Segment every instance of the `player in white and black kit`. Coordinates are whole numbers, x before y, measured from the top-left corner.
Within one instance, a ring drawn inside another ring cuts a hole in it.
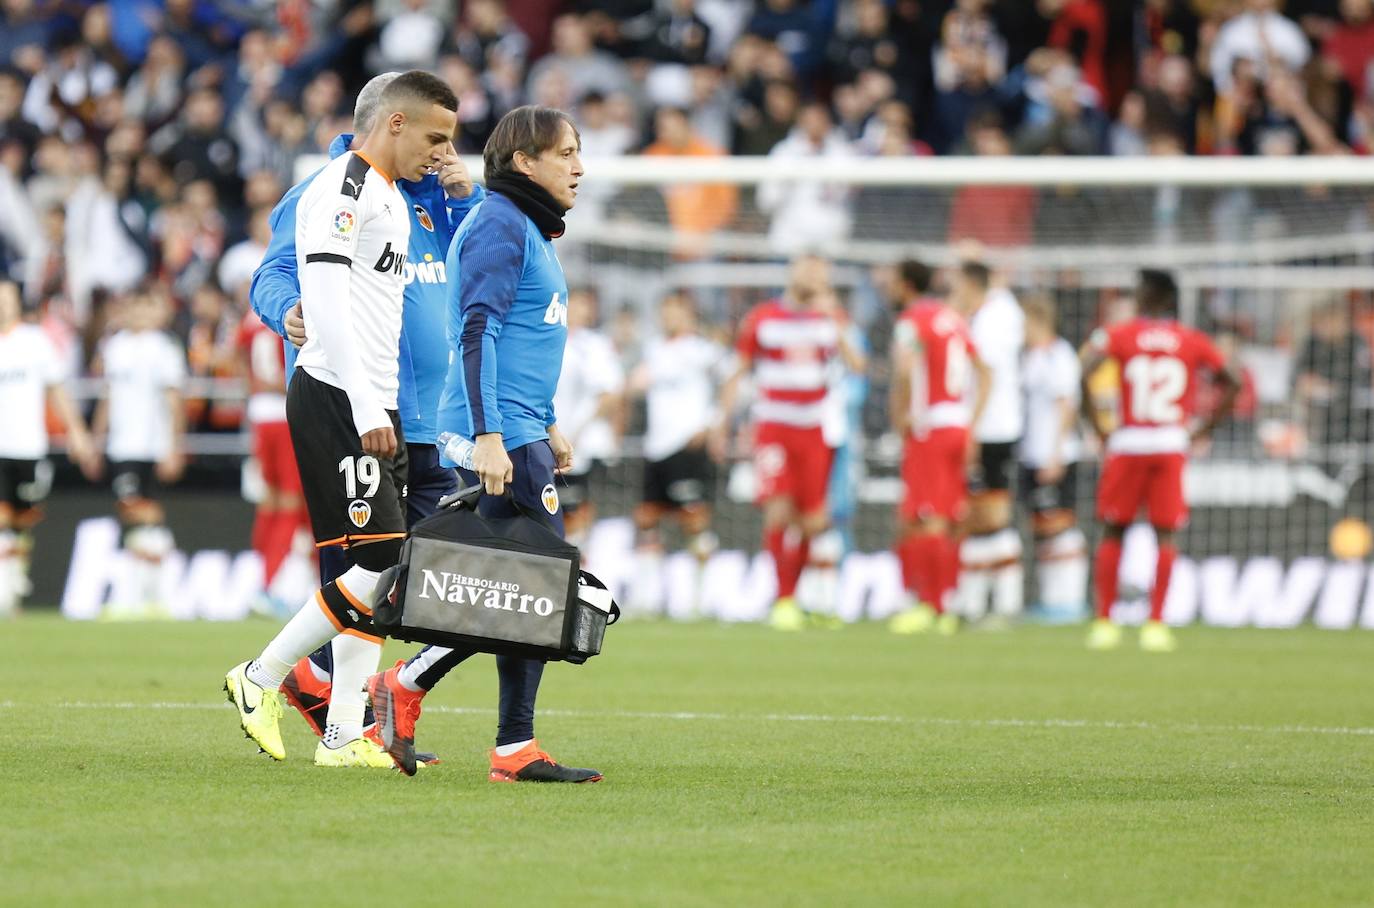
[[[1019,303],[1007,288],[992,286],[990,269],[979,261],[964,261],[951,280],[951,304],[968,319],[975,346],[991,373],[992,385],[984,412],[974,429],[978,457],[971,463],[968,479],[970,506],[960,553],[959,605],[965,619],[978,620],[987,614],[989,594],[994,614],[1003,619],[1014,618],[1021,613],[1024,597],[1021,541],[1012,525],[1012,493],[1017,445],[1023,430],[1023,400],[1020,385],[1020,361],[1024,340],[1024,317]]]
[[[560,428],[574,448],[572,468],[562,474],[559,496],[564,515],[566,539],[581,546],[595,517],[595,504],[590,498],[591,480],[603,471],[605,462],[618,453],[620,415],[625,379],[619,356],[612,341],[596,327],[598,302],[595,292],[589,288],[577,288],[568,292],[568,336],[554,402]]]
[[[1081,367],[1078,354],[1064,338],[1057,336],[1053,303],[1037,296],[1025,301],[1025,349],[1022,362],[1022,379],[1026,403],[1026,428],[1020,447],[1020,489],[1030,513],[1032,531],[1035,538],[1036,583],[1041,617],[1055,621],[1078,621],[1086,615],[1088,570],[1086,540],[1077,526],[1074,507],[1075,469],[1080,451],[1080,440],[1076,428],[1079,407]]]
[[[50,404],[65,427],[68,457],[89,474],[94,466],[92,445],[83,420],[61,383],[67,373],[56,350],[40,326],[23,321],[20,290],[16,283],[0,277],[0,618],[14,613],[28,589],[26,569],[30,547],[29,532],[41,517],[41,505],[51,485],[51,466],[46,460],[49,441],[45,418],[45,403]]]
[[[645,465],[641,503],[634,514],[637,535],[635,580],[628,607],[649,612],[662,608],[665,593],[662,578],[664,548],[658,528],[664,516],[675,515],[681,526],[687,550],[702,564],[718,546],[710,525],[717,459],[723,457],[724,433],[717,431],[720,421],[715,399],[733,364],[730,351],[698,333],[695,304],[691,297],[681,290],[668,293],[660,307],[663,335],[653,339],[644,347],[644,359],[631,378],[631,392],[647,398],[647,425],[644,440]]]
[[[287,415],[316,544],[345,546],[350,566],[340,577],[323,587],[291,620],[256,659],[233,667],[225,677],[225,691],[238,708],[243,731],[276,760],[285,756],[278,725],[282,710],[281,683],[297,661],[333,637],[334,668],[325,732],[314,753],[317,766],[391,766],[392,757],[362,734],[364,681],[376,671],[382,640],[372,632],[370,604],[379,573],[396,562],[405,530],[406,451],[397,409],[399,341],[411,210],[395,184],[396,179],[419,181],[442,164],[456,126],[457,98],[444,82],[420,70],[399,75],[383,91],[374,127],[359,148],[335,158],[314,177],[296,205],[296,253],[307,339],[288,389]]]
[[[174,483],[184,471],[185,411],[181,389],[187,374],[185,350],[166,330],[171,318],[171,303],[165,287],[150,282],[128,293],[118,307],[119,330],[102,344],[98,354],[98,370],[109,388],[106,398],[98,405],[92,422],[95,435],[104,435],[107,472],[114,494],[130,578],[127,585],[117,584],[104,608],[106,618],[161,617],[168,611],[159,590],[160,565],[174,546],[161,504],[154,498],[159,485]]]

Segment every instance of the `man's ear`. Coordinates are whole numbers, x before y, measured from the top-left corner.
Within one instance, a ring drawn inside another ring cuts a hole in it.
[[[406,115],[402,112],[398,111],[391,114],[388,119],[388,126],[392,135],[398,135],[406,121]]]
[[[512,156],[512,163],[519,172],[528,177],[532,175],[533,167],[533,159],[522,151],[516,150]]]

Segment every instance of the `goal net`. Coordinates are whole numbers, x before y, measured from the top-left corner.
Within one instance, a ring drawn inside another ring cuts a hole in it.
[[[658,303],[669,290],[684,289],[695,299],[704,331],[728,345],[745,311],[781,290],[789,256],[811,250],[831,258],[837,288],[871,355],[868,374],[854,383],[847,488],[831,490],[850,545],[841,593],[848,616],[880,614],[896,606],[891,565],[881,560],[893,539],[899,443],[888,424],[886,354],[894,317],[888,291],[893,263],[909,255],[941,268],[976,253],[1018,297],[1039,296],[1055,304],[1061,334],[1077,347],[1095,327],[1129,315],[1135,274],[1143,267],[1170,268],[1180,284],[1183,319],[1215,336],[1245,369],[1246,382],[1236,413],[1190,467],[1185,484],[1193,512],[1169,608],[1170,618],[1226,624],[1289,624],[1308,619],[1333,627],[1374,622],[1374,585],[1367,584],[1371,410],[1370,344],[1374,339],[1374,167],[1359,159],[963,159],[863,158],[813,161],[631,158],[590,162],[558,251],[571,285],[596,291],[600,326],[614,341],[627,374],[642,361],[645,340],[658,330]],[[766,606],[768,575],[758,564],[759,530],[747,452],[737,447],[721,473],[713,525],[733,566],[704,601],[705,612],[745,618]],[[631,514],[642,490],[644,407],[631,398],[621,438],[590,488],[600,521],[586,549],[594,565],[624,585],[648,581],[633,575]],[[1078,478],[1078,511],[1090,539],[1098,457],[1091,453]],[[1127,558],[1127,576],[1147,560]],[[669,600],[676,584],[662,581]]]

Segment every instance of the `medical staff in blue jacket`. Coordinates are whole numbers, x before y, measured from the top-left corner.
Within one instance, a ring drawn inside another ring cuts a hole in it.
[[[447,329],[450,363],[438,413],[439,438],[475,444],[469,469],[459,469],[465,484],[481,482],[485,491],[477,506],[487,516],[513,516],[522,511],[538,515],[562,535],[563,517],[555,484],[556,473],[571,467],[572,447],[557,428],[553,402],[567,335],[567,284],[552,241],[564,232],[563,214],[573,206],[581,174],[580,139],[568,115],[550,108],[524,107],[509,112],[496,126],[483,154],[488,197],[474,207],[457,230],[448,254],[449,294]],[[562,766],[540,749],[534,735],[535,702],[544,662],[501,655],[496,659],[501,683],[497,743],[490,756],[492,782],[593,782],[601,779],[599,771]],[[473,654],[472,650],[428,647],[404,666],[384,674],[385,697],[399,717],[419,716],[419,700],[444,674]],[[409,718],[397,724],[398,737],[413,742],[414,728]],[[397,758],[403,769],[413,771],[402,756]]]

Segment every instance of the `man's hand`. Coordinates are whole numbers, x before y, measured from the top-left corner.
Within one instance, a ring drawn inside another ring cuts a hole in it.
[[[482,483],[486,493],[493,495],[503,495],[507,484],[513,480],[513,465],[504,447],[503,438],[500,433],[487,433],[476,437],[473,455],[473,471]]]
[[[449,151],[440,161],[440,167],[437,171],[440,183],[447,195],[453,200],[467,198],[473,192],[473,181],[466,166],[451,145]]]
[[[397,439],[394,431],[390,426],[370,430],[361,436],[361,445],[365,453],[374,456],[389,459],[395,456],[397,449]]]
[[[302,348],[307,339],[303,313],[302,305],[299,300],[294,307],[288,311],[284,319],[284,324],[287,340],[298,349]]]
[[[555,461],[555,472],[561,475],[571,470],[573,459],[573,447],[571,443],[556,425],[548,426],[549,441]]]
[[[170,484],[180,479],[185,469],[186,461],[184,453],[179,449],[175,449],[156,465],[155,472],[159,482]]]
[[[968,437],[965,454],[965,465],[972,466],[979,462],[981,455],[981,444],[971,431]]]

